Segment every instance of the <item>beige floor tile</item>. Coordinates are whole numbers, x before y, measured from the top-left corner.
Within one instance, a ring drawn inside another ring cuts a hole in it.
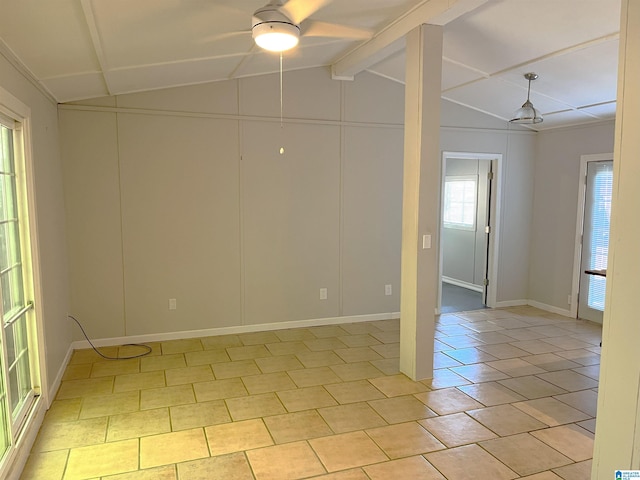
[[[595,433],[596,418],[593,418],[582,422],[575,423],[579,426],[591,432],[591,433]]]
[[[384,418],[387,423],[394,424],[423,419],[435,416],[437,415],[423,403],[414,396],[410,395],[394,397],[368,401],[368,404],[380,415]]]
[[[561,370],[563,371],[550,372],[538,375],[537,376],[542,379],[570,392],[589,389],[598,386],[598,381],[570,370]]]
[[[47,412],[43,423],[50,423],[71,422],[79,419],[80,412],[82,404],[82,399],[81,397],[75,398],[63,400],[54,400],[50,408]]]
[[[243,345],[238,335],[221,335],[219,336],[204,337],[200,339],[203,346],[205,350],[220,349],[225,349],[229,347],[234,347]]]
[[[273,332],[282,342],[312,340],[316,338],[308,329],[304,328],[292,328],[294,329],[278,330]]]
[[[397,375],[381,377],[368,380],[379,390],[382,391],[386,396],[391,397],[424,392],[429,390],[425,385],[419,382],[415,382],[402,374]]]
[[[318,351],[313,351],[306,353],[302,353],[295,355],[306,368],[313,368],[324,367],[332,365],[344,364],[345,363],[339,356],[335,354],[333,350],[322,350]],[[317,340],[321,342],[326,340]]]
[[[490,345],[506,344],[513,341],[513,338],[508,336],[502,333],[503,329],[502,331],[498,331],[475,333],[470,335],[471,337],[481,341],[485,344]],[[491,322],[494,323],[493,319]]]
[[[600,355],[595,353],[589,349],[577,349],[579,350],[559,351],[555,353],[560,356],[567,359],[584,366],[599,364],[600,362]],[[599,350],[599,347],[596,349]]]
[[[582,391],[559,395],[553,397],[583,412],[592,417],[596,417],[597,403],[597,393],[591,390]]]
[[[584,461],[592,458],[593,454],[594,439],[594,435],[590,432],[576,425],[564,425],[530,433],[535,437],[576,462]]]
[[[245,397],[239,397],[225,400],[233,421],[252,419],[272,415],[286,413],[285,408],[274,393],[264,393],[266,394],[253,395]]]
[[[104,358],[97,353],[92,349],[84,349],[80,350],[75,350],[69,363],[71,365],[91,363],[99,361],[104,361]],[[102,355],[116,357],[118,352],[118,347],[100,347],[99,350]]]
[[[247,456],[255,476],[257,480],[295,480],[326,473],[326,471],[307,442],[297,442],[283,445],[273,446],[255,450],[248,451]]]
[[[144,437],[140,438],[140,468],[142,469],[204,458],[209,456],[209,451],[203,428],[195,429]]]
[[[162,354],[161,346],[161,342],[146,342],[142,344],[137,344],[121,345],[117,347],[118,352],[117,356],[122,359],[131,357],[138,358],[142,358],[142,356],[157,356]],[[152,350],[149,352],[149,347]]]
[[[134,471],[138,469],[138,439],[132,439],[119,442],[115,442],[99,445],[82,447],[71,449],[69,456],[64,478],[67,480],[80,480],[88,478],[105,476],[120,473]]]
[[[581,480],[590,478],[591,474],[592,464],[592,460],[587,460],[582,462],[581,462],[554,469],[553,471],[560,477],[565,480]]]
[[[551,344],[563,348],[561,349],[570,350],[588,348],[592,346],[591,344],[571,337],[567,335],[550,338],[545,338],[544,341]]]
[[[229,414],[225,403],[221,400],[214,400],[216,401],[205,402],[194,404],[183,405],[170,407],[171,426],[173,431],[185,430],[230,422],[231,418]]]
[[[517,377],[529,375],[542,374],[547,372],[543,369],[533,365],[519,358],[513,358],[509,359],[505,359],[486,363],[491,367],[501,371],[512,377]]]
[[[586,420],[590,417],[588,415],[568,405],[550,397],[546,397],[538,399],[511,404],[515,407],[544,423],[550,426],[556,426]]]
[[[327,385],[324,388],[341,404],[361,402],[375,399],[386,398],[384,394],[374,387],[372,384],[365,380],[358,380],[360,381],[347,382],[335,384]]]
[[[107,441],[110,442],[163,433],[167,433],[171,431],[171,426],[168,408],[157,409],[112,416],[109,420],[107,435]]]
[[[481,345],[477,348],[499,359],[508,359],[512,358],[521,357],[528,354],[528,352],[511,344],[505,344]],[[512,331],[502,332],[507,335],[512,335]]]
[[[419,423],[432,433],[449,448],[480,442],[498,437],[494,433],[475,420],[464,413],[457,413],[455,414],[431,418],[419,421]]]
[[[238,335],[241,341],[244,346],[265,345],[265,344],[279,342],[280,340],[278,336],[272,331],[260,331],[258,332],[245,333]]]
[[[372,322],[355,322],[341,325],[341,328],[348,332],[351,335],[361,335],[375,333],[382,331]]]
[[[225,363],[213,364],[211,367],[214,373],[216,379],[220,380],[251,375],[256,375],[261,373],[261,371],[253,360],[244,360],[242,361],[234,361]]]
[[[332,431],[316,410],[309,410],[300,412],[266,417],[263,419],[276,443],[280,444],[331,435]]]
[[[307,368],[303,370],[295,370],[287,372],[298,387],[308,387],[343,382],[329,367],[317,367],[315,368]]]
[[[386,375],[396,375],[400,373],[399,366],[399,358],[393,358],[389,359],[376,360],[369,362],[383,374]]]
[[[386,331],[370,333],[376,339],[383,343],[399,343],[400,339],[400,334],[399,330],[395,331]]]
[[[600,363],[595,365],[586,366],[582,367],[574,368],[573,371],[598,381],[600,377]]]
[[[62,480],[66,465],[69,451],[65,449],[56,451],[30,454],[27,461],[20,478],[23,480],[35,479]]]
[[[556,352],[562,350],[562,348],[543,341],[544,340],[526,340],[524,341],[512,342],[511,346],[512,345],[523,350],[532,354],[538,354]]]
[[[529,476],[523,477],[519,477],[523,480],[563,480],[559,476],[550,471],[546,471],[548,472],[543,472]],[[584,478],[588,478],[589,477],[585,477],[580,480],[584,480]]]
[[[279,356],[269,357],[255,359],[255,361],[262,373],[267,373],[284,372],[290,370],[294,370],[303,369],[304,367],[295,355],[283,355]]]
[[[382,343],[368,333],[364,333],[362,334],[357,334],[344,336],[339,338],[344,344],[351,348],[356,347],[360,347],[376,345],[380,345]]]
[[[441,353],[449,358],[466,365],[474,364],[487,361],[494,361],[498,358],[475,347],[471,347],[469,348],[465,348],[454,350],[446,350]],[[453,367],[457,365],[449,365]]]
[[[262,419],[254,419],[252,420],[242,421],[206,427],[205,430],[211,455],[215,456],[238,452],[273,445],[273,440]]]
[[[248,395],[244,384],[240,378],[228,378],[230,379],[217,380],[206,382],[201,382],[193,384],[193,388],[198,402],[205,402],[215,400],[223,400],[225,399],[239,397]]]
[[[101,378],[94,378],[74,380],[64,381],[62,382],[57,394],[56,399],[60,400],[65,399],[81,397],[92,395],[104,395],[112,393],[113,389],[114,377],[103,377]]]
[[[348,331],[336,325],[327,325],[325,326],[319,326],[311,327],[308,329],[316,338],[320,338],[339,337],[348,335],[350,333]]]
[[[171,386],[189,384],[199,382],[205,382],[214,380],[213,372],[210,365],[201,365],[197,366],[192,366],[165,370],[165,374],[167,386]]]
[[[305,345],[313,352],[331,351],[335,349],[345,348],[347,346],[337,338],[329,337],[331,338],[318,338],[311,340],[304,340]],[[339,363],[343,362],[338,356]],[[312,366],[323,366],[321,365],[309,365]]]
[[[426,459],[440,471],[447,479],[464,480],[477,480],[481,479],[506,480],[517,478],[517,474],[477,445],[469,445],[431,453],[426,455]]]
[[[450,370],[460,375],[474,383],[479,383],[510,378],[509,376],[502,372],[484,364],[475,364],[473,365],[467,365],[459,367],[451,367]]]
[[[446,368],[434,370],[433,375],[433,379],[424,381],[423,383],[432,389],[438,389],[471,384],[470,381]]]
[[[573,362],[555,354],[556,353],[548,353],[546,354],[542,354],[520,357],[525,361],[529,363],[540,367],[547,371],[554,371],[567,369],[578,368],[580,364]]]
[[[85,379],[90,377],[93,363],[88,363],[86,364],[68,365],[63,375],[62,379],[63,381]]]
[[[354,432],[309,440],[310,444],[328,471],[333,472],[372,464],[382,462],[389,459],[377,445],[362,431]]]
[[[377,368],[370,362],[356,362],[354,363],[331,365],[330,368],[344,381],[353,381],[379,377],[385,374]]]
[[[80,419],[85,419],[134,412],[140,410],[140,395],[138,391],[133,392],[115,393],[111,395],[84,397],[82,407],[80,414]]]
[[[177,464],[178,475],[180,480],[210,480],[217,479],[240,480],[255,480],[248,462],[243,453],[233,453],[228,455],[224,455]]]
[[[342,405],[318,409],[318,411],[334,432],[338,433],[342,433],[369,428],[386,425],[385,420],[381,417],[366,403],[357,403],[353,404]]]
[[[165,341],[161,342],[162,354],[164,356],[174,354],[203,350],[203,346],[201,342],[198,338],[192,338],[190,339],[184,339]]]
[[[250,360],[263,357],[268,357],[272,355],[266,347],[267,346],[261,344],[259,345],[252,345],[237,347],[231,347],[227,348],[227,352],[231,360],[234,361]]]
[[[486,406],[492,406],[526,400],[527,398],[507,388],[496,382],[487,382],[487,383],[459,386],[458,389],[479,402]]]
[[[144,410],[193,403],[196,403],[192,385],[180,385],[174,386],[151,389],[143,390],[140,393],[141,397],[140,402],[140,409]]]
[[[415,422],[409,422],[400,424],[370,429],[366,431],[369,436],[385,453],[389,458],[394,459],[431,452],[446,448],[440,441],[419,424]]]
[[[425,404],[439,415],[445,415],[484,407],[485,406],[456,388],[450,388],[416,394],[415,397]]]
[[[165,466],[142,470],[139,470],[132,472],[105,477],[101,480],[177,480],[176,473],[176,469],[174,465]]]
[[[449,367],[460,366],[463,364],[455,359],[442,352],[434,352],[434,369],[448,368]]]
[[[499,383],[504,386],[524,396],[529,399],[533,399],[565,393],[567,391],[536,376],[525,376],[504,380],[500,380]]]
[[[310,352],[309,348],[301,341],[294,341],[280,342],[275,343],[270,343],[266,345],[267,348],[272,355],[294,355],[300,353],[305,353]]]
[[[415,456],[364,467],[365,472],[371,480],[388,480],[393,478],[400,479],[423,480],[447,480],[438,471],[421,456]]]
[[[157,388],[166,386],[165,376],[163,370],[158,370],[156,371],[123,375],[118,375],[115,377],[114,388],[113,387],[114,392],[122,392],[140,390],[152,388]]]
[[[80,447],[98,444],[102,444],[105,440],[107,428],[107,417],[90,419],[64,423],[47,423],[43,424],[31,452],[42,452]]]
[[[370,480],[370,477],[364,473],[362,469],[359,468],[357,469],[348,470],[340,472],[327,474],[314,477],[313,476],[314,480]]]
[[[494,432],[501,436],[513,435],[519,433],[526,432],[547,427],[547,425],[524,413],[518,409],[510,405],[500,405],[466,412],[472,417]]]
[[[467,335],[456,335],[454,336],[443,336],[439,337],[439,340],[446,345],[446,350],[454,349],[458,349],[478,346],[484,343],[472,337]],[[470,329],[469,334],[473,333]]]
[[[276,392],[282,403],[289,412],[295,412],[337,405],[339,403],[321,386],[313,386],[315,387],[302,388],[280,392]]]
[[[247,390],[251,395],[286,390],[295,389],[296,385],[286,372],[278,372],[274,373],[269,373],[242,377],[242,380]]]
[[[128,360],[110,360],[98,362],[94,362],[92,367],[91,374],[92,378],[113,376],[127,374],[139,373],[140,369],[140,359],[132,359]]]
[[[175,354],[164,354],[161,356],[154,356],[144,357],[141,359],[140,372],[147,372],[177,368],[185,367],[186,363],[184,355],[180,352]]]
[[[210,364],[229,362],[230,359],[225,349],[211,349],[213,350],[207,350],[190,352],[184,353],[187,366],[194,366]]]
[[[480,443],[482,447],[510,468],[522,476],[534,474],[572,463],[570,459],[529,434],[525,433],[522,434],[485,441]]]
[[[366,345],[365,347],[358,347],[339,349],[333,350],[344,362],[351,363],[375,360],[383,358],[383,357]]]

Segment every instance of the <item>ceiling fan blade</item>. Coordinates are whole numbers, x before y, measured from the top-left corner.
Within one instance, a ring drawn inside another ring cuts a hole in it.
[[[299,24],[308,18],[317,11],[332,1],[333,0],[290,0],[278,9],[283,13],[295,24]]]
[[[371,30],[332,23],[312,21],[309,20],[302,23],[301,27],[301,33],[303,36],[326,37],[334,38],[357,39],[369,39],[373,36],[373,32]]]

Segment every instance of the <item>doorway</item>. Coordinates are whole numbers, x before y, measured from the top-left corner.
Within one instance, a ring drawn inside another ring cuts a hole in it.
[[[613,166],[612,155],[584,155],[581,160],[580,193],[577,224],[575,263],[578,271],[574,273],[574,280],[577,284],[577,305],[575,316],[579,318],[601,323],[605,306],[606,271],[608,258],[609,230],[613,177]]]
[[[493,247],[497,230],[494,226],[496,203],[496,181],[499,155],[489,154],[446,152],[443,155],[441,212],[440,275],[438,305],[438,313],[448,313],[481,309],[495,305],[495,296],[491,283],[493,256]]]

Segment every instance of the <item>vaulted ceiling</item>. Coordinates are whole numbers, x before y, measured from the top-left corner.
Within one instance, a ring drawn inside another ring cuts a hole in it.
[[[371,30],[371,39],[303,37],[299,46],[284,55],[284,70],[329,66],[336,78],[349,78],[365,70],[403,83],[404,79],[404,34],[421,23],[441,24],[444,28],[442,98],[507,120],[526,98],[527,83],[522,74],[533,70],[540,78],[531,84],[531,100],[544,116],[544,123],[535,126],[536,130],[608,120],[615,117],[620,2],[613,0],[307,0],[317,7],[310,19]],[[0,52],[18,66],[57,101],[62,102],[272,73],[279,69],[279,57],[256,48],[250,34],[252,14],[268,0],[0,0]]]

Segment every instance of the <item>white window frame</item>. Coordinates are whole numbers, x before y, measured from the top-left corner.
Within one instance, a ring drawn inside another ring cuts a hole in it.
[[[444,201],[443,214],[443,224],[444,228],[448,228],[471,231],[476,231],[477,225],[477,211],[478,180],[477,175],[462,175],[460,176],[445,176],[444,182],[443,203]],[[471,224],[461,222],[447,221],[445,217],[447,205],[447,184],[453,183],[455,182],[473,182],[474,187],[473,204],[472,210],[473,212],[473,220]]]

